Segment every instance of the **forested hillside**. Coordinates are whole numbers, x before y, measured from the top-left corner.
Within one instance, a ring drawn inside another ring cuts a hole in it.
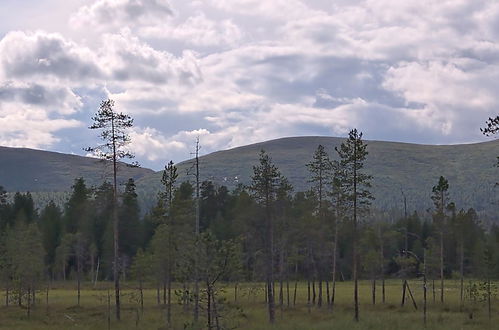
[[[494,214],[494,202],[496,198],[494,183],[498,181],[499,173],[494,165],[499,154],[499,140],[482,143],[455,145],[424,145],[377,141],[367,141],[369,152],[365,167],[366,172],[374,176],[372,192],[375,197],[374,206],[381,210],[403,209],[402,189],[407,198],[408,208],[412,210],[425,210],[432,206],[430,196],[431,188],[440,175],[447,177],[450,185],[449,192],[452,200],[465,209],[472,207],[480,213]],[[201,178],[232,188],[241,183],[248,185],[253,166],[258,160],[258,154],[261,149],[266,150],[293,186],[295,191],[303,191],[309,189],[308,174],[305,164],[311,160],[313,152],[319,144],[323,145],[333,160],[336,154],[334,150],[344,139],[333,137],[292,137],[274,140],[208,154],[200,158]],[[159,188],[162,173],[158,172],[138,179],[137,186],[140,196],[144,196],[144,205],[153,200]],[[180,180],[193,180],[192,176],[185,175],[192,166],[192,160],[178,164]]]

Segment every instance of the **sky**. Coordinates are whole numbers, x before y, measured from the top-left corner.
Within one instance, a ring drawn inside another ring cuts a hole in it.
[[[190,158],[198,135],[202,146],[201,154],[281,137],[315,135],[344,136],[354,127],[363,132],[365,139],[431,144],[455,144],[490,140],[479,132],[488,117],[496,117],[499,106],[499,2],[492,0],[334,0],[193,0],[0,0],[0,145],[40,149],[85,155],[83,148],[99,144],[98,133],[88,129],[101,101],[110,98],[115,100],[115,110],[134,117],[130,148],[142,166],[159,170],[171,159],[176,162]]]

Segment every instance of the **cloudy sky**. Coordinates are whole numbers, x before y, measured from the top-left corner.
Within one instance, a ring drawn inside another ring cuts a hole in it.
[[[116,109],[135,118],[132,148],[142,166],[160,169],[167,160],[179,161],[189,158],[196,136],[200,137],[204,153],[285,136],[306,135],[345,136],[349,129],[357,127],[370,139],[434,144],[461,143],[488,140],[478,132],[487,118],[499,112],[499,2],[492,0],[364,0],[201,0],[0,0],[0,145],[26,147],[80,154],[86,154],[81,148],[97,144],[97,133],[87,129],[100,101],[108,97],[116,100]]]

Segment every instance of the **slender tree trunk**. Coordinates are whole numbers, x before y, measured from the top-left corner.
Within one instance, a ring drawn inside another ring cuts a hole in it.
[[[290,297],[289,282],[289,278],[287,275],[286,282],[286,286],[287,302],[287,306],[289,309],[290,305]]]
[[[427,318],[427,285],[426,266],[426,247],[423,247],[423,295],[423,307],[424,321],[424,325],[426,328]]]
[[[46,289],[46,313],[48,316],[49,308],[49,295],[50,285],[50,281],[48,281]]]
[[[443,228],[440,237],[440,284],[440,288],[441,292],[440,293],[440,297],[441,303],[444,303],[444,242],[443,238],[444,238]]]
[[[141,310],[142,315],[144,311],[144,303],[143,286],[143,280],[141,275],[139,282],[140,300]]]
[[[100,266],[100,259],[98,256],[97,261],[97,265],[96,270],[94,283],[94,287],[96,286],[98,279],[99,272]]]
[[[333,255],[332,276],[332,280],[331,305],[331,309],[335,308],[334,307],[335,299],[336,284],[337,262],[337,254],[338,226],[338,221],[339,213],[337,212],[334,225],[335,226],[334,235]]]
[[[77,305],[80,306],[81,288],[81,277],[80,279],[81,273],[81,268],[80,259],[78,255],[77,257]]]
[[[487,283],[487,300],[488,312],[488,316],[489,322],[491,319],[491,285],[490,276],[488,276]]]
[[[319,277],[318,288],[318,307],[321,308],[323,303],[323,284],[321,279]]]
[[[376,280],[377,279],[373,278],[372,283],[372,304],[375,305],[376,303]]]
[[[167,302],[167,280],[165,279],[163,279],[163,305],[166,306]]]
[[[167,281],[168,300],[167,303],[167,320],[168,326],[171,326],[171,316],[172,312],[171,311],[172,303],[171,299],[172,285],[171,271],[169,269],[169,273]]]
[[[407,281],[405,279],[403,282],[402,293],[402,297],[401,306],[402,308],[405,304],[406,292]]]
[[[308,279],[307,284],[307,291],[308,293],[307,298],[307,302],[308,310],[310,313],[311,301],[311,283],[310,279]]]
[[[28,286],[27,295],[27,315],[28,319],[30,318],[31,306],[31,286]]]
[[[328,306],[330,306],[331,302],[330,297],[330,287],[329,280],[326,280],[326,297]]]
[[[432,279],[432,283],[433,299],[434,304],[436,301],[436,294],[435,283],[435,279]]]
[[[267,236],[267,255],[267,285],[268,305],[269,319],[270,323],[274,323],[275,319],[275,313],[274,290],[274,261],[273,263],[274,257],[273,228],[273,222],[272,224],[271,213],[270,196],[266,195],[266,204]]]
[[[119,258],[119,229],[118,206],[117,176],[117,155],[116,142],[117,138],[115,134],[115,130],[114,115],[111,122],[112,126],[112,130],[113,166],[113,224],[114,248],[113,269],[113,273],[115,294],[116,316],[117,320],[120,320],[121,316],[120,293],[120,273],[119,269],[120,265]]]
[[[284,253],[283,244],[282,241],[280,245],[279,266],[279,304],[282,312],[282,309],[284,305],[284,287],[283,283],[284,269]]]
[[[198,244],[200,229],[200,187],[199,164],[199,149],[200,151],[199,142],[199,137],[196,142],[195,161],[196,175],[196,220],[195,227],[196,241],[195,245],[196,249],[195,258],[195,269],[194,274],[195,278],[194,289],[194,320],[197,324],[199,315],[199,290],[198,257]]]
[[[293,301],[293,306],[296,306],[297,292],[297,288],[298,282],[296,279],[294,288]]]
[[[107,291],[107,309],[108,307],[107,320],[108,330],[112,329],[111,328],[111,298],[109,288]]]
[[[379,230],[380,248],[380,271],[382,290],[382,302],[384,305],[385,301],[385,278],[384,259],[385,261],[384,252],[384,242],[382,236],[381,229],[379,226]]]
[[[355,320],[359,322],[359,311],[358,288],[358,273],[357,266],[358,268],[357,241],[357,161],[354,162],[353,169],[353,223],[353,269],[354,291]],[[354,152],[354,159],[357,160],[357,143],[355,143]]]
[[[236,282],[234,286],[234,302],[237,302],[238,290],[238,283]]]
[[[209,283],[207,283],[207,320],[208,330],[211,330],[212,328],[212,308],[211,303],[212,305],[211,287]]]
[[[156,288],[156,295],[157,305],[160,305],[160,285],[158,281]]]
[[[212,295],[213,311],[214,317],[215,315],[215,320],[216,330],[221,330],[221,328],[219,322],[219,316],[217,308],[217,305],[215,299],[215,294],[213,291]]]
[[[461,237],[461,242],[460,261],[460,310],[462,311],[464,307],[464,239],[465,238]]]
[[[6,292],[5,305],[8,306],[9,306],[9,288],[8,283],[6,287]]]
[[[94,270],[95,264],[95,257],[93,253],[92,252],[90,257],[91,266],[90,264],[91,272],[90,279],[91,279],[90,281],[92,282],[95,276],[95,268]]]
[[[317,295],[316,293],[315,276],[314,277],[312,280],[312,303],[315,307]]]

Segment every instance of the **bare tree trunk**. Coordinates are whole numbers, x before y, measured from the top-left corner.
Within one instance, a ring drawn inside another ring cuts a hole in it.
[[[156,288],[156,295],[157,305],[160,305],[160,285],[158,281]]]
[[[5,305],[8,306],[9,306],[9,285],[7,284],[6,288],[6,292]]]
[[[376,303],[376,280],[377,279],[373,278],[372,283],[372,304],[375,305]]]

